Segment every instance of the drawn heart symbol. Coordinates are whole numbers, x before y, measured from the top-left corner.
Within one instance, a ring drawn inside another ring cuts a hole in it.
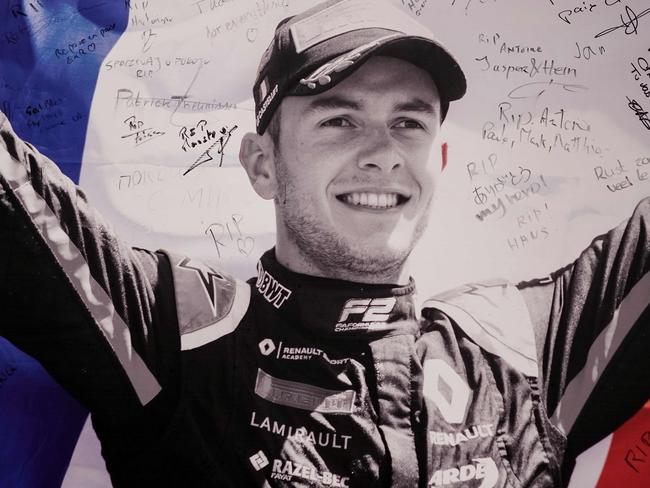
[[[254,239],[249,236],[245,238],[237,238],[237,245],[239,252],[246,256],[250,255],[253,250],[254,244]]]

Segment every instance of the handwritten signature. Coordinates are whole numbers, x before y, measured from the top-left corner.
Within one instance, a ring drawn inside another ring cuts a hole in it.
[[[202,153],[199,157],[183,174],[184,177],[186,175],[191,171],[203,164],[214,159],[210,153],[218,145],[216,154],[219,155],[219,160],[218,167],[222,167],[225,148],[229,141],[232,133],[239,127],[235,125],[230,129],[226,126],[222,127],[220,131],[221,136],[207,149]]]
[[[650,13],[650,7],[638,14],[636,14],[633,9],[628,6],[625,6],[625,12],[627,15],[627,20],[622,13],[620,16],[621,24],[604,30],[593,37],[598,38],[604,36],[619,29],[624,28],[625,35],[637,34],[637,30],[639,25],[639,19]]]
[[[628,107],[635,112],[640,121],[645,127],[646,129],[650,130],[650,120],[648,117],[648,113],[636,100],[626,97],[628,101]]]
[[[576,84],[558,83],[551,79],[547,82],[532,82],[521,85],[515,88],[508,93],[508,98],[512,99],[516,99],[539,98],[548,91],[553,91],[554,89],[561,90],[565,92],[574,93],[588,89],[588,87],[584,85]]]
[[[189,127],[183,126],[179,132],[179,135],[183,141],[182,148],[186,153],[188,149],[192,149],[199,145],[204,144],[211,140],[216,138],[216,131],[207,128],[207,120],[201,119],[196,125],[195,127]]]
[[[210,234],[214,243],[219,258],[221,258],[221,251],[219,246],[226,248],[228,247],[228,237],[231,244],[235,244],[238,252],[245,256],[249,256],[254,248],[255,242],[254,238],[243,234],[239,224],[243,221],[243,216],[239,214],[232,214],[229,221],[223,222],[215,222],[210,224],[204,231],[205,235]]]
[[[137,119],[134,114],[123,121],[123,123],[128,127],[128,132],[120,137],[123,139],[133,138],[134,144],[134,148],[166,133],[163,131],[159,131],[150,127],[144,127],[144,122]]]

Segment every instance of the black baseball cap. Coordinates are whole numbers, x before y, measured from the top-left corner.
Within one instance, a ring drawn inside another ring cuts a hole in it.
[[[253,90],[255,105],[256,130],[259,134],[263,134],[283,98],[287,96],[307,96],[321,93],[331,88],[351,74],[371,56],[380,54],[406,60],[430,73],[439,91],[443,120],[450,102],[459,99],[466,93],[466,79],[457,61],[428,30],[404,11],[381,0],[327,0],[295,16],[284,19],[276,28],[273,40],[262,56]]]

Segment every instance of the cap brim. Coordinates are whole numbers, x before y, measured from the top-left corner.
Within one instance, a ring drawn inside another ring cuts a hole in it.
[[[314,95],[328,90],[352,74],[370,57],[380,55],[389,56],[405,60],[428,72],[436,84],[442,103],[460,99],[466,93],[466,79],[463,72],[458,63],[454,58],[443,46],[428,38],[408,35],[385,29],[363,29],[363,31],[353,31],[338,37],[335,42],[325,41],[317,48],[321,51],[320,60],[320,66],[306,66],[295,79],[292,87],[288,90],[287,95],[302,96]],[[300,79],[308,76],[325,63],[332,61],[352,50],[360,45],[359,37],[362,33],[367,42],[374,42],[373,46],[362,51],[350,66],[340,71],[333,71],[327,75],[328,80],[325,84],[315,83],[311,87],[301,83]],[[330,46],[333,50],[327,61],[323,61],[323,51],[327,51]],[[342,52],[341,46],[353,46]]]

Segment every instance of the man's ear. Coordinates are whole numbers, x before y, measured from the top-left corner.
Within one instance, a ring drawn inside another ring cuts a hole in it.
[[[240,162],[245,170],[254,189],[258,195],[265,199],[271,200],[276,196],[277,190],[274,156],[274,146],[268,135],[259,135],[255,133],[246,133],[242,139],[240,147],[239,156]]]
[[[448,146],[447,142],[445,142],[441,144],[441,172],[442,170],[443,172],[447,165]]]

